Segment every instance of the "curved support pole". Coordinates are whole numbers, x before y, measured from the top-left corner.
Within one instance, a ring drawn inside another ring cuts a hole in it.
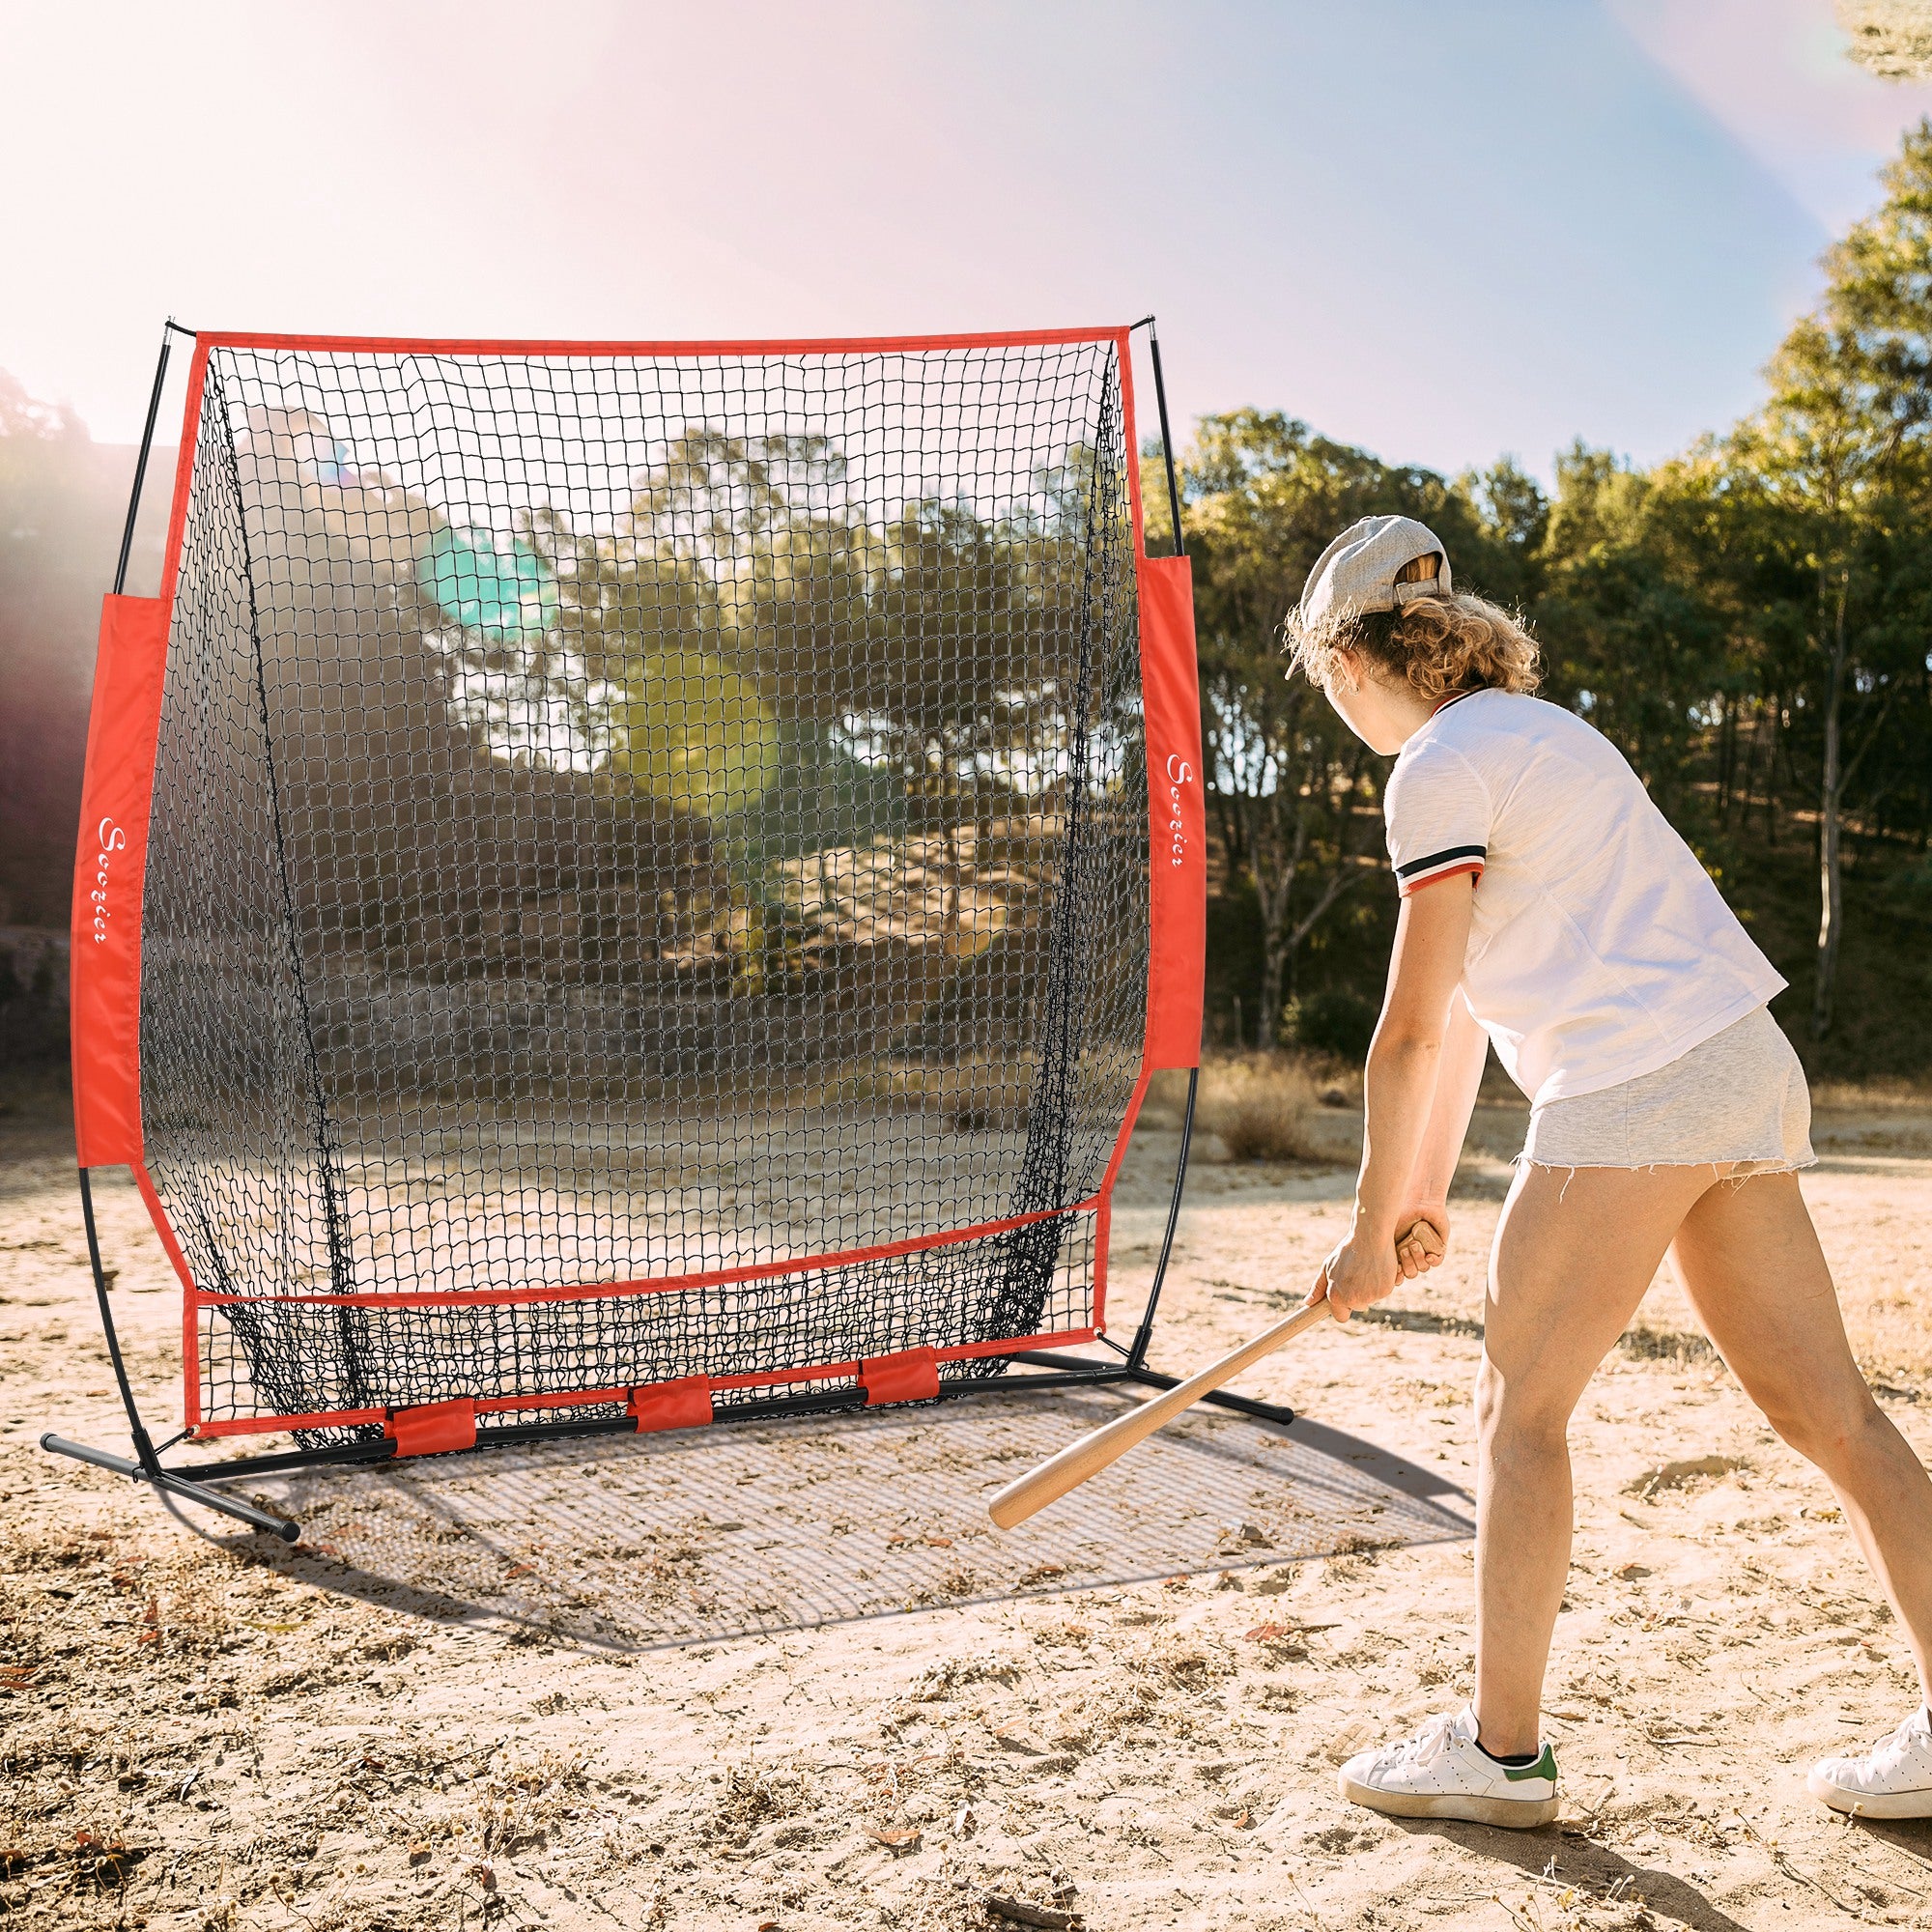
[[[1128,1373],[1137,1377],[1143,1374],[1157,1304],[1174,1245],[1182,1200],[1198,1095],[1199,1068],[1190,1069],[1176,1176],[1164,1236],[1147,1303],[1126,1356],[1125,1367]]]
[[[253,1528],[293,1543],[300,1537],[299,1525],[164,1468],[140,1414],[121,1349],[102,1263],[88,1169],[78,1169],[78,1181],[89,1258],[94,1276],[97,1303],[111,1368],[128,1418],[134,1458],[126,1458],[48,1433],[40,1438],[42,1448],[117,1473],[232,1517]]]

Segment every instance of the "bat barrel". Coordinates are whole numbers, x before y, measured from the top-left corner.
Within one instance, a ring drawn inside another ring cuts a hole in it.
[[[1010,1529],[1119,1459],[1175,1416],[1264,1356],[1330,1315],[1324,1303],[1318,1302],[1302,1308],[1176,1386],[1078,1439],[999,1491],[987,1506],[992,1521],[1002,1529]]]

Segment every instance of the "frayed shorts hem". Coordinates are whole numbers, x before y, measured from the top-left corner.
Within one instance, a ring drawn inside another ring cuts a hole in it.
[[[1601,1171],[1653,1174],[1710,1168],[1715,1180],[1734,1185],[1760,1176],[1798,1173],[1818,1165],[1817,1155],[1797,1159],[1782,1157],[1708,1157],[1692,1161],[1605,1162],[1536,1159],[1525,1152],[1515,1156],[1511,1164],[1518,1169],[1536,1169],[1574,1177],[1577,1173]]]

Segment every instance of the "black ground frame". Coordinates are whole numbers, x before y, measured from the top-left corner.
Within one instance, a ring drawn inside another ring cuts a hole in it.
[[[117,1386],[128,1416],[133,1453],[130,1458],[47,1433],[40,1438],[42,1448],[147,1484],[158,1492],[196,1503],[290,1543],[299,1541],[300,1525],[213,1486],[300,1468],[384,1463],[394,1459],[397,1445],[389,1438],[168,1466],[160,1458],[182,1435],[156,1446],[144,1424],[120,1348],[94,1211],[89,1169],[77,1170],[82,1214],[99,1312]],[[1171,1390],[1181,1379],[1147,1365],[1159,1298],[1174,1245],[1187,1171],[1199,1083],[1199,1066],[1190,1070],[1171,1200],[1151,1284],[1138,1323],[1125,1347],[1103,1335],[1099,1341],[1117,1359],[1073,1356],[1050,1350],[1020,1350],[1003,1359],[1025,1364],[1033,1374],[943,1380],[938,1400],[1110,1384]],[[170,318],[164,328],[113,586],[116,595],[124,590],[137,515],[174,336],[194,337]],[[823,1393],[737,1400],[717,1409],[717,1422],[825,1413],[865,1406],[864,1388],[839,1388]],[[629,1432],[636,1426],[628,1415],[494,1427],[478,1435],[476,1448]],[[1151,315],[1134,326],[1148,329],[1175,553],[1184,554],[1180,503],[1157,335]],[[1295,1420],[1293,1408],[1216,1390],[1203,1400],[1266,1423],[1286,1425]]]

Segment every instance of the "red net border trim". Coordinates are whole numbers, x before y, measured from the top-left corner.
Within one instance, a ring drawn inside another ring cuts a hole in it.
[[[238,1418],[188,1424],[187,1435],[198,1439],[278,1432],[293,1429],[315,1429],[386,1423],[391,1412],[384,1407],[282,1416]],[[627,1403],[633,1391],[628,1387],[564,1393],[476,1399],[475,1409],[478,1415]],[[801,1381],[860,1379],[864,1364],[856,1361],[709,1378],[711,1390],[744,1390],[783,1386]],[[982,1358],[1040,1347],[1065,1347],[1094,1339],[1101,1330],[1090,1327],[941,1348],[933,1351],[938,1362]]]
[[[469,338],[355,336],[220,330],[198,332],[197,355],[212,348],[291,349],[337,353],[538,355],[728,356],[880,354],[1102,342],[1115,342],[1126,361],[1132,329],[1116,324],[1045,329],[840,337],[646,340],[625,339]]]
[[[425,338],[331,336],[216,330],[198,332],[190,367],[159,595],[172,611],[192,471],[194,431],[199,422],[208,355],[215,348],[288,349],[332,353],[539,355],[621,355],[679,357],[876,354],[1101,342],[1115,345],[1122,387],[1122,431],[1136,555],[1144,559],[1146,548],[1129,327],[1102,327],[895,336],[676,341]]]
[[[439,1293],[252,1297],[206,1293],[197,1287],[145,1166],[133,1166],[133,1177],[183,1289],[184,1425],[191,1436],[238,1435],[386,1420],[386,1409],[205,1420],[202,1412],[200,1311],[268,1299],[327,1305],[393,1308],[510,1304],[648,1293],[806,1272],[980,1238],[1065,1214],[1092,1212],[1095,1217],[1093,1320],[1089,1325],[938,1349],[940,1361],[980,1358],[1034,1349],[1069,1348],[1105,1334],[1112,1199],[1125,1150],[1131,1139],[1151,1076],[1144,1067],[1130,1097],[1122,1128],[1099,1190],[1071,1208],[1038,1212],[897,1243],[761,1266],[643,1281],[532,1290],[476,1291]],[[719,1378],[713,1388],[777,1387],[791,1381],[857,1378],[861,1365],[851,1362]],[[478,1413],[627,1401],[629,1389],[478,1400]]]

